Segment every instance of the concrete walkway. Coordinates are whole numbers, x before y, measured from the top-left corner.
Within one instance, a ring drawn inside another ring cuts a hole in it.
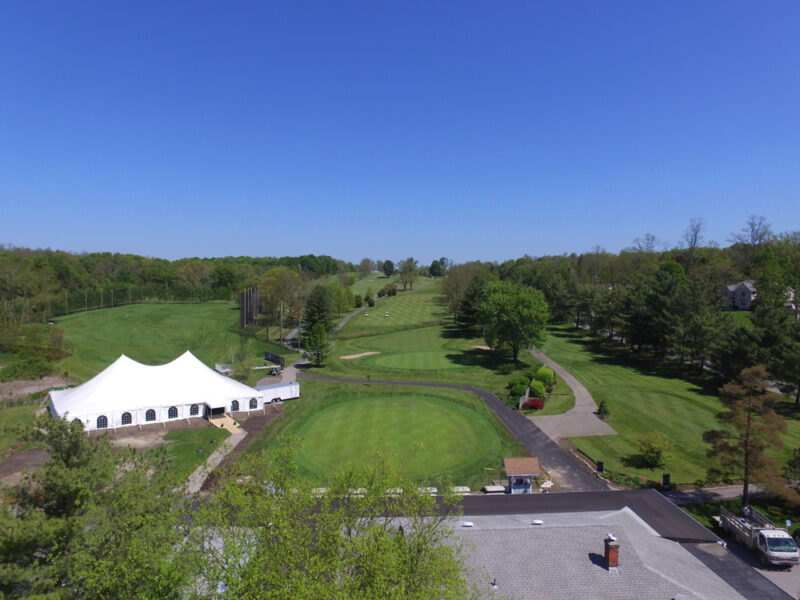
[[[226,439],[219,448],[210,455],[203,465],[197,468],[187,480],[185,487],[185,492],[191,494],[199,492],[208,475],[216,468],[229,452],[245,439],[248,432],[241,430]]]
[[[616,435],[616,431],[594,413],[599,409],[588,390],[571,374],[540,351],[531,349],[533,356],[552,369],[573,391],[575,398],[575,406],[565,413],[557,415],[549,415],[532,417],[531,420],[551,439],[555,441],[561,438],[606,435]]]

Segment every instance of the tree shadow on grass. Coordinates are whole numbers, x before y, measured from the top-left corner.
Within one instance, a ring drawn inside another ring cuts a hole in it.
[[[644,375],[684,381],[695,386],[691,391],[703,394],[716,396],[722,382],[707,371],[701,374],[694,369],[681,364],[677,360],[667,357],[658,357],[643,350],[632,351],[629,345],[595,335],[581,329],[566,329],[559,327],[551,327],[548,332],[552,336],[580,346],[591,356],[591,360],[597,363],[630,368]]]
[[[657,469],[662,465],[654,465],[650,462],[641,454],[633,454],[627,456],[621,457],[621,461],[625,467],[643,470],[652,470]]]
[[[455,364],[462,366],[473,367],[482,367],[491,370],[495,370],[502,364],[509,361],[506,357],[490,350],[476,349],[471,349],[456,353],[446,354],[446,358]]]

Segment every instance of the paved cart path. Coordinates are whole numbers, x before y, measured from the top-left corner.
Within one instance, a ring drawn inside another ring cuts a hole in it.
[[[584,468],[565,451],[558,446],[533,423],[522,414],[512,411],[496,396],[487,391],[472,387],[441,383],[368,380],[326,377],[309,374],[298,370],[298,379],[358,384],[375,384],[447,388],[465,391],[475,394],[488,405],[497,417],[526,450],[532,456],[538,457],[554,481],[562,491],[599,491],[608,489],[606,482]]]
[[[575,398],[575,406],[564,414],[532,417],[533,422],[549,437],[554,440],[561,438],[604,435],[616,435],[616,431],[604,421],[598,418],[595,414],[598,408],[597,404],[587,389],[571,374],[540,351],[531,349],[533,356],[549,367],[573,390]]]

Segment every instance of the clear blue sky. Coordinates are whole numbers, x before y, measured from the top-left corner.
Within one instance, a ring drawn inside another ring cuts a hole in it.
[[[675,246],[693,216],[706,219],[706,239],[722,243],[753,214],[764,215],[776,231],[800,230],[800,9],[799,2],[401,2],[47,2],[7,1],[0,6],[0,243],[80,251],[109,250],[172,258],[189,256],[329,254],[342,259],[417,257],[422,263],[444,255],[458,262],[587,251],[597,245],[616,252],[647,231]]]

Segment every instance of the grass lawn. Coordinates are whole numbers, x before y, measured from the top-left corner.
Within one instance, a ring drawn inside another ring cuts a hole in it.
[[[441,296],[441,281],[421,277],[415,284],[413,291],[398,292],[397,296],[381,299],[367,316],[363,314],[356,316],[336,335],[335,348],[323,367],[312,372],[337,377],[369,378],[374,379],[443,382],[475,386],[503,396],[506,392],[505,385],[514,375],[500,375],[495,371],[501,363],[509,362],[509,358],[477,347],[485,344],[484,339],[465,337],[452,326]],[[519,370],[539,364],[528,352],[520,354]],[[342,359],[339,357],[362,354],[366,352],[379,353],[355,359]]]
[[[550,335],[541,350],[570,372],[584,384],[597,402],[606,402],[610,412],[608,422],[620,435],[577,438],[570,439],[579,449],[594,460],[603,460],[607,470],[652,479],[659,479],[662,472],[671,472],[673,482],[693,482],[705,478],[709,464],[706,455],[707,447],[701,438],[705,431],[720,427],[714,415],[723,408],[718,398],[718,383],[707,377],[690,380],[666,366],[655,363],[647,357],[639,360],[624,346],[596,338],[585,332],[566,327],[551,328]],[[666,468],[651,470],[639,468],[635,465],[636,443],[639,436],[656,430],[674,445],[674,450],[667,456]],[[789,417],[789,430],[784,440],[788,446],[782,456],[800,443],[800,425],[790,409],[788,400],[784,411]]]
[[[80,382],[88,380],[106,367],[123,353],[136,360],[150,365],[170,362],[188,349],[207,365],[213,367],[216,362],[229,362],[240,346],[242,337],[238,331],[238,309],[235,304],[226,302],[213,302],[202,304],[139,304],[73,314],[59,318],[58,323],[65,331],[65,339],[73,348],[72,355],[58,362],[58,370],[67,373],[70,378]],[[259,331],[260,337],[252,338],[248,350],[248,360],[254,365],[263,363],[263,351],[268,350],[285,355],[289,361],[296,361],[300,356],[263,339],[266,331]],[[247,379],[252,384],[264,374],[254,370]]]
[[[170,431],[163,437],[167,443],[163,447],[171,463],[170,473],[176,485],[184,481],[195,471],[197,467],[204,463],[211,453],[219,447],[230,434],[228,431],[211,426],[205,428]]]
[[[545,407],[541,410],[526,410],[522,412],[527,416],[532,417],[537,416],[561,414],[573,408],[575,404],[575,398],[574,393],[570,387],[561,380],[545,402]]]
[[[303,381],[303,398],[284,403],[284,415],[269,425],[246,451],[257,452],[268,446],[277,435],[295,435],[301,440],[297,450],[297,460],[301,475],[316,483],[324,483],[326,477],[352,461],[366,460],[372,451],[380,450],[395,458],[404,475],[422,484],[441,485],[449,478],[454,485],[468,485],[476,489],[499,475],[502,458],[512,456],[526,456],[525,452],[498,421],[488,407],[473,395],[455,390],[428,388],[400,388],[392,386],[340,384]]]

